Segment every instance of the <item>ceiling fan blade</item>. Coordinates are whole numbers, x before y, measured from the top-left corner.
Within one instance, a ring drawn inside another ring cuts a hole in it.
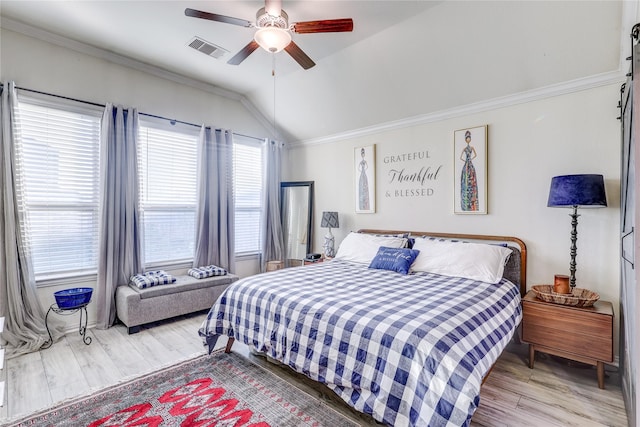
[[[234,65],[238,65],[242,62],[252,53],[259,47],[258,43],[254,40],[253,40],[248,44],[235,55],[226,62],[229,64]]]
[[[282,1],[280,0],[265,0],[265,12],[271,16],[277,17],[281,15]]]
[[[344,19],[322,20],[315,21],[297,22],[293,24],[293,32],[301,34],[331,32],[349,32],[353,31],[353,21],[350,17]]]
[[[306,55],[299,46],[292,41],[284,50],[301,66],[306,70],[316,65],[311,58]]]
[[[252,22],[245,20],[207,12],[186,8],[185,13],[186,16],[204,19],[236,25],[246,27],[251,27],[253,26]]]

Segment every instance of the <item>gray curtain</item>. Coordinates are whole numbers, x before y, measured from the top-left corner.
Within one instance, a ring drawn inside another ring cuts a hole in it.
[[[137,158],[138,114],[136,109],[127,109],[107,103],[102,119],[101,128],[101,143],[100,188],[101,206],[97,287],[96,294],[97,328],[106,329],[114,323],[116,315],[115,302],[115,293],[117,286],[126,285],[130,276],[143,271],[142,232],[138,202],[139,197]]]
[[[27,246],[20,231],[20,223],[25,220],[24,211],[19,208],[20,199],[17,194],[18,176],[16,151],[19,135],[17,115],[17,98],[14,82],[8,82],[1,87],[0,121],[2,128],[0,132],[0,184],[2,188],[2,203],[0,203],[0,235],[3,243],[0,249],[0,314],[6,318],[2,335],[3,343],[8,345],[7,356],[13,356],[39,350],[49,337],[45,325],[45,313],[38,300],[32,264]],[[55,338],[60,335],[57,331],[52,331]]]
[[[193,266],[196,267],[214,264],[224,268],[231,272],[235,272],[235,208],[233,194],[233,146],[232,131],[213,129],[202,126],[198,141],[197,188],[197,200],[195,248]]]
[[[261,227],[262,237],[262,253],[263,255],[261,268],[263,272],[266,271],[266,265],[267,261],[284,259],[284,247],[282,227],[280,207],[280,195],[282,151],[285,144],[274,141],[267,141],[266,146],[265,165],[264,188],[264,196],[263,205],[265,209],[263,216],[263,223]]]

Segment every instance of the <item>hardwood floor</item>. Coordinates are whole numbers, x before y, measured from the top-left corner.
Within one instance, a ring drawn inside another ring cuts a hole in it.
[[[84,395],[134,376],[149,372],[205,352],[196,331],[205,317],[205,313],[183,317],[174,321],[160,322],[133,335],[128,335],[124,326],[119,325],[108,330],[89,330],[93,341],[89,346],[83,344],[79,335],[69,334],[49,349],[7,360],[5,366],[7,381],[7,400],[0,410],[0,424],[18,416],[23,416],[66,399]],[[615,369],[608,367],[604,390],[598,389],[595,369],[583,369],[563,365],[551,357],[540,355],[533,370],[527,367],[527,346],[513,343],[502,355],[481,391],[481,403],[472,420],[471,426],[606,426],[625,427],[627,423],[620,388],[620,381]],[[233,349],[309,392],[319,392],[344,414],[356,419],[363,425],[378,425],[370,417],[358,415],[329,390],[295,374],[288,369],[271,364],[262,358],[250,355],[245,346],[235,343]]]
[[[472,420],[471,427],[490,426],[581,426],[604,426],[627,427],[627,420],[620,385],[620,379],[615,367],[605,366],[605,390],[598,388],[596,371],[595,367],[586,368],[569,366],[555,358],[541,353],[536,353],[535,369],[528,369],[528,345],[511,343],[501,356],[481,390],[481,402]]]

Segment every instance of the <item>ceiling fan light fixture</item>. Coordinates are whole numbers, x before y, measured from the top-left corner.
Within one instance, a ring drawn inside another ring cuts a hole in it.
[[[276,53],[281,51],[291,43],[292,39],[290,34],[287,30],[272,26],[262,28],[257,31],[254,36],[254,40],[264,49],[272,53]]]

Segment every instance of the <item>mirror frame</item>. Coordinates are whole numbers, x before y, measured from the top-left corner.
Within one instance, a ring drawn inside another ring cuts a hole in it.
[[[309,196],[308,207],[309,205],[307,220],[307,235],[308,235],[306,252],[305,256],[311,252],[312,247],[313,233],[312,235],[313,227],[312,221],[313,215],[314,181],[285,181],[280,184],[281,189],[280,196],[280,206],[281,224],[284,224],[283,208],[284,194],[286,188],[295,187],[309,187]],[[285,237],[283,234],[283,242]],[[285,253],[285,260],[287,255]]]

